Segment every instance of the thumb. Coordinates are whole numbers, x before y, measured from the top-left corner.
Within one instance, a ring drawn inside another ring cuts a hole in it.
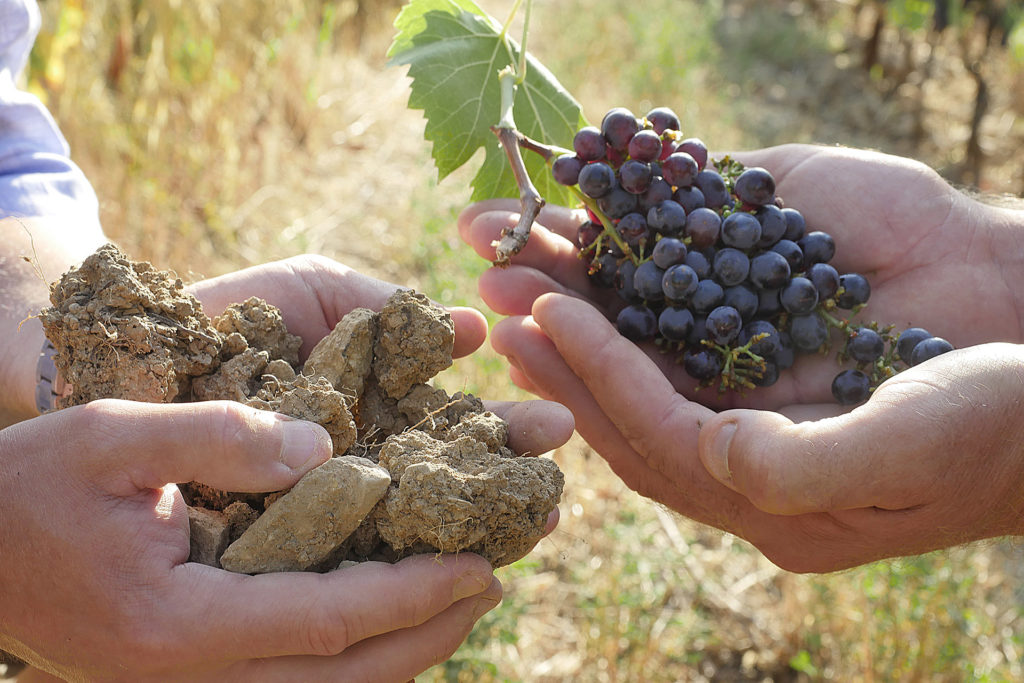
[[[136,490],[161,487],[169,483],[197,481],[222,490],[243,491],[279,490],[293,485],[303,474],[326,461],[332,455],[332,442],[326,430],[320,425],[253,408],[231,401],[214,401],[185,404],[153,404],[107,399],[53,413],[66,421],[61,431],[78,441],[78,451],[84,455],[79,462],[96,480],[129,486],[129,490],[118,489],[118,493],[129,494]]]
[[[887,509],[901,509],[920,502],[918,495],[930,481],[929,471],[938,466],[935,446],[927,442],[935,436],[935,430],[926,430],[912,417],[890,405],[885,411],[870,402],[853,412],[825,419],[796,423],[775,412],[748,410],[725,411],[704,422],[699,437],[699,456],[708,472],[718,481],[749,499],[752,504],[764,512],[783,515],[834,511],[876,506]],[[923,462],[914,455],[931,452],[931,462]]]

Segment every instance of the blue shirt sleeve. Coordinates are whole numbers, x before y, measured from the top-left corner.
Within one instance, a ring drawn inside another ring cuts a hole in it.
[[[40,12],[35,0],[0,0],[0,218],[11,217],[69,216],[79,220],[95,221],[98,228],[98,202],[94,191],[82,172],[70,159],[68,145],[51,115],[36,97],[17,88],[16,80],[26,63],[33,43],[40,27]]]

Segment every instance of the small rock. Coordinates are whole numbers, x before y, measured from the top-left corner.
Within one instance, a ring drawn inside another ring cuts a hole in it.
[[[344,316],[330,333],[319,342],[310,353],[303,370],[305,374],[321,375],[327,378],[337,391],[353,399],[362,395],[367,377],[371,371],[374,341],[377,334],[377,313],[367,308],[356,308]]]
[[[219,568],[218,560],[228,546],[230,539],[230,521],[227,515],[221,512],[200,508],[188,507],[190,534],[190,548],[189,561]]]

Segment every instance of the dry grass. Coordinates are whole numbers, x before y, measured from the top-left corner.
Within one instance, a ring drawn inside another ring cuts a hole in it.
[[[415,287],[446,303],[480,305],[473,281],[485,266],[457,241],[454,216],[468,199],[468,175],[460,172],[437,188],[419,114],[405,109],[408,87],[401,71],[383,68],[395,2],[342,2],[333,19],[313,0],[272,0],[262,3],[182,3],[160,0],[141,4],[110,0],[84,4],[51,0],[44,7],[49,27],[34,62],[33,87],[47,98],[102,200],[102,218],[110,234],[130,252],[181,272],[206,275],[307,251],[326,254],[384,279]],[[1011,680],[1022,678],[1022,550],[1006,542],[867,567],[826,577],[799,577],[777,569],[742,541],[681,519],[630,492],[583,443],[575,441],[553,455],[568,476],[560,526],[531,556],[499,573],[507,590],[504,606],[488,615],[452,661],[430,671],[423,680],[506,681],[844,680]],[[532,46],[580,99],[592,120],[612,105],[668,104],[678,109],[698,134],[723,149],[793,139],[859,143],[900,152],[903,104],[870,96],[870,84],[836,65],[830,33],[816,34],[798,16],[748,24],[737,11],[750,3],[656,0],[643,4],[538,0]],[[523,397],[509,386],[502,361],[486,350],[443,375],[444,386],[488,395]],[[722,45],[754,37],[775,46],[775,67],[756,53],[728,50]],[[993,171],[995,187],[1011,188],[1014,172]],[[570,20],[594,40],[565,40]],[[1017,117],[1008,109],[996,124],[1019,131]],[[511,2],[483,3],[502,18]],[[617,36],[623,47],[614,50],[606,36]]]

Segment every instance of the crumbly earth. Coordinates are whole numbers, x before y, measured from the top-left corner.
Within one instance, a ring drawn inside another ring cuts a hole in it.
[[[507,446],[508,425],[470,394],[449,394],[428,384],[435,374],[451,365],[455,329],[450,317],[421,294],[400,289],[378,313],[364,308],[353,310],[314,348],[304,366],[299,359],[300,338],[287,332],[279,309],[256,297],[234,305],[211,321],[175,275],[129,259],[112,245],[105,245],[52,288],[51,304],[41,315],[47,335],[57,349],[56,365],[75,389],[60,408],[107,397],[153,402],[231,400],[322,424],[332,438],[335,458],[305,476],[292,490],[263,493],[226,492],[193,482],[178,487],[190,506],[191,560],[246,573],[303,570],[323,571],[367,559],[393,561],[414,553],[477,551],[498,567],[524,556],[543,535],[548,516],[558,502],[565,481],[553,460],[517,457]]]

